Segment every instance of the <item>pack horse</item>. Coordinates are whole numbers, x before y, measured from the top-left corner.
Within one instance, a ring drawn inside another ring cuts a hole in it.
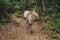
[[[32,34],[32,26],[34,21],[37,20],[38,20],[38,14],[34,11],[25,11],[24,13],[24,17],[27,21],[30,34]]]

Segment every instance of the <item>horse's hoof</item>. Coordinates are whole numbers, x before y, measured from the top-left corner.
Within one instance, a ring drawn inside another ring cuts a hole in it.
[[[32,35],[33,34],[33,30],[30,30],[29,34]]]

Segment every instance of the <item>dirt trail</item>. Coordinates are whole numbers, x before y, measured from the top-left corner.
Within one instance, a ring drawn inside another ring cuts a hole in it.
[[[39,21],[38,22],[34,22],[33,26],[32,26],[32,29],[33,29],[33,34],[32,35],[29,35],[29,32],[28,32],[28,27],[25,19],[22,19],[22,18],[13,18],[13,21],[9,25],[7,25],[8,27],[6,28],[5,27],[0,27],[0,40],[53,40],[53,39],[52,39],[45,34],[41,31],[42,25],[41,23],[39,23]],[[54,40],[55,40],[55,39]]]

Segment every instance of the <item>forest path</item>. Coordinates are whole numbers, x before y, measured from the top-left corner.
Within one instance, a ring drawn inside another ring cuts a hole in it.
[[[52,40],[52,39],[42,32],[42,23],[41,23],[38,21],[33,23],[32,27],[33,31],[33,34],[31,35],[29,35],[28,28],[28,26],[25,19],[19,18],[14,17],[13,19],[12,17],[12,21],[8,26],[7,24],[8,27],[7,28],[3,27],[0,27],[0,40]]]

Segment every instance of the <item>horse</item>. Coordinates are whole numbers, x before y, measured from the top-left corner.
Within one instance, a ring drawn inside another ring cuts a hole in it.
[[[34,21],[37,20],[38,20],[38,14],[34,11],[25,11],[24,14],[24,18],[28,20],[27,21],[29,29],[30,34],[32,34],[32,26]]]

